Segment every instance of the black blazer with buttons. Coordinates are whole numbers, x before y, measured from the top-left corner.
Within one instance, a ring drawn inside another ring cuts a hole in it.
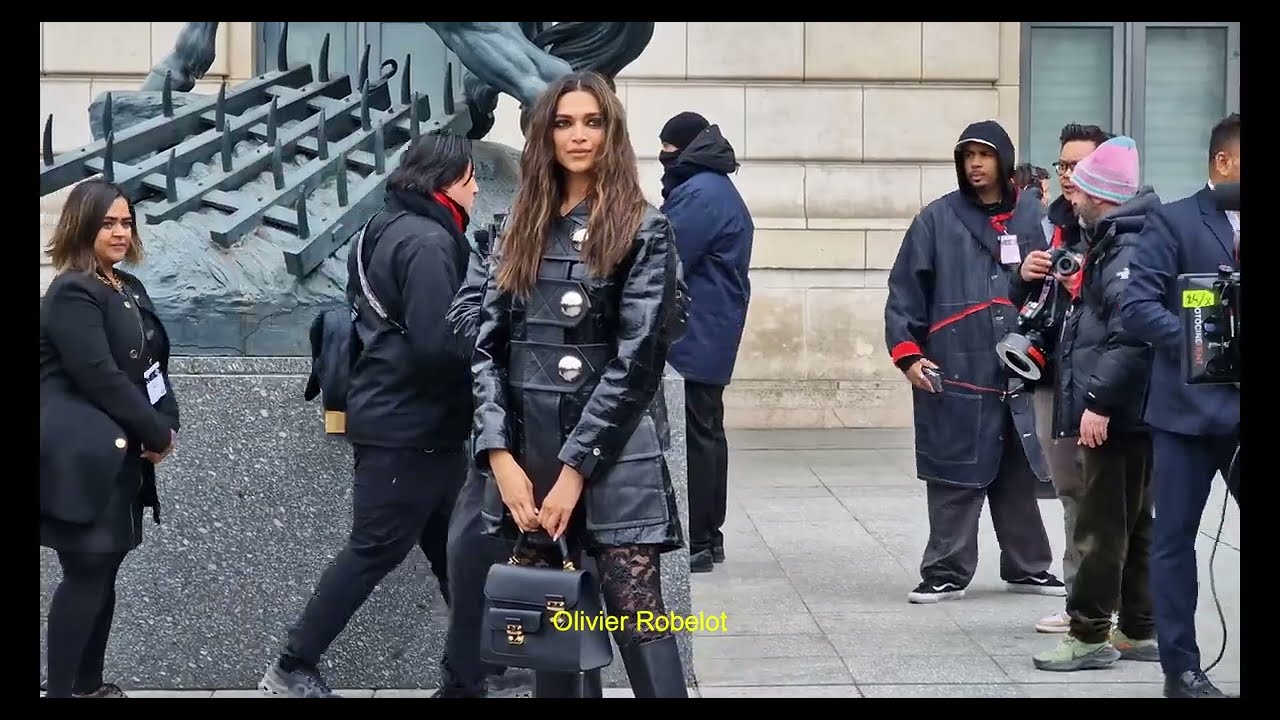
[[[59,274],[50,284],[41,303],[40,348],[41,513],[65,522],[90,524],[96,520],[116,490],[118,476],[128,453],[139,454],[143,449],[162,450],[170,444],[170,431],[180,429],[178,405],[168,376],[169,340],[142,283],[135,277],[116,268],[115,273],[123,284],[123,295],[92,274],[70,271]],[[144,376],[151,363],[160,363],[167,392],[154,406],[149,400]],[[143,461],[142,505],[152,507],[159,522],[153,464]]]

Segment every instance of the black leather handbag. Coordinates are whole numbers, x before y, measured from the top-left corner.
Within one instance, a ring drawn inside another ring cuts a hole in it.
[[[522,533],[507,564],[493,564],[489,571],[484,590],[484,622],[481,645],[482,659],[495,665],[553,672],[578,673],[609,666],[614,656],[606,626],[598,580],[591,573],[575,568],[569,557],[566,541],[561,537],[557,543],[563,559],[563,568],[518,565],[517,556],[526,536]]]

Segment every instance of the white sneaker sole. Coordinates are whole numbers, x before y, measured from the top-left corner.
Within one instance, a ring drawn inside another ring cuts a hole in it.
[[[1066,597],[1066,587],[1058,586],[1045,586],[1029,585],[1013,583],[1007,583],[1006,586],[1009,592],[1021,594],[1028,594],[1057,597]]]
[[[950,591],[935,593],[918,593],[913,591],[908,594],[908,599],[911,604],[935,604],[942,601],[957,600],[962,599],[965,595],[965,590]]]

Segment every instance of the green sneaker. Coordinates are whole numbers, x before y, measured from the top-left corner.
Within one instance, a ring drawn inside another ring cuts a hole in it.
[[[1037,669],[1048,671],[1066,672],[1079,670],[1108,668],[1117,662],[1122,656],[1110,642],[1092,643],[1084,643],[1071,636],[1067,636],[1057,646],[1033,656],[1033,663]]]
[[[1156,639],[1138,640],[1133,640],[1117,629],[1113,633],[1111,641],[1115,649],[1119,652],[1122,659],[1147,662],[1159,662],[1158,644]]]

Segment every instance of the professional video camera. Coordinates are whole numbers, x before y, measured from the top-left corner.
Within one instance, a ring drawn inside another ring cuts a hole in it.
[[[1241,380],[1240,369],[1240,333],[1241,301],[1239,269],[1222,264],[1217,273],[1182,274],[1178,276],[1178,295],[1184,339],[1184,371],[1187,384],[1239,384]],[[1212,192],[1218,209],[1228,211],[1240,211],[1240,192],[1239,183],[1217,185]]]
[[[1066,307],[1059,308],[1058,280],[1053,273],[1068,278],[1081,270],[1082,260],[1080,255],[1065,248],[1059,248],[1051,252],[1050,263],[1050,274],[1044,280],[1041,292],[1037,298],[1027,301],[1019,311],[1017,328],[1005,336],[996,346],[996,351],[1004,365],[1021,377],[1033,383],[1042,377],[1053,349],[1057,326],[1062,322]]]

